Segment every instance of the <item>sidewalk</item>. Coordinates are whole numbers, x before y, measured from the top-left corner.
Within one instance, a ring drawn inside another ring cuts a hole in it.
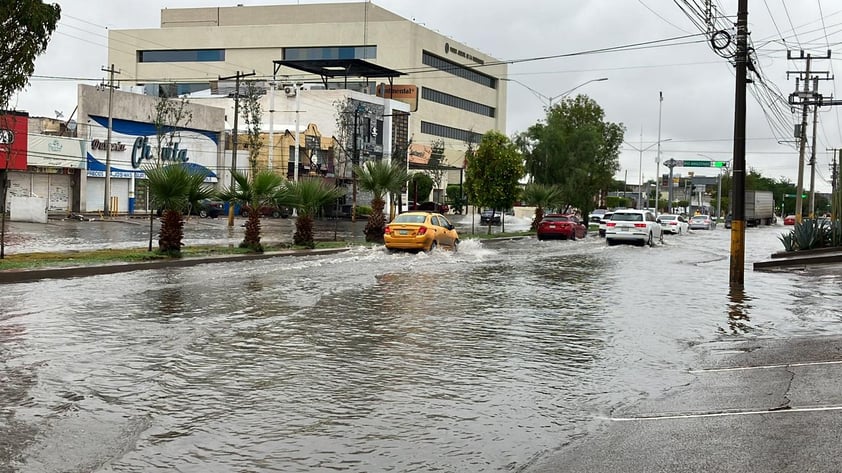
[[[842,442],[842,392],[839,388],[842,377],[842,336],[790,339],[769,339],[731,343],[721,342],[701,346],[699,367],[690,372],[695,378],[687,386],[678,386],[657,399],[650,399],[611,413],[609,417],[599,419],[592,432],[555,452],[548,453],[526,471],[533,472],[645,472],[842,472]]]

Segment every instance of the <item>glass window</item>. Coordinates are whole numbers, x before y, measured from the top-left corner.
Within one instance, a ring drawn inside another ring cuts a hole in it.
[[[423,86],[422,91],[422,99],[428,100],[434,102],[486,116],[491,117],[495,117],[496,109],[493,107],[432,89]]]
[[[283,49],[283,58],[286,60],[311,60],[334,59],[376,59],[377,46],[342,46],[340,47],[292,47]]]
[[[461,78],[492,88],[497,88],[497,79],[477,71],[473,69],[434,55],[426,51],[422,52],[422,62],[426,65],[449,73]]]
[[[139,63],[156,62],[216,62],[225,60],[225,49],[196,49],[194,50],[153,50],[137,51],[137,58]]]
[[[448,138],[465,142],[480,143],[482,136],[482,134],[467,130],[460,129],[424,121],[421,121],[421,132],[427,134]]]

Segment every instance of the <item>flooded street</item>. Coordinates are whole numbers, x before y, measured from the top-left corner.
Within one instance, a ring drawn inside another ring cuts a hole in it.
[[[483,243],[464,241],[457,253],[390,254],[381,247],[358,247],[341,254],[157,270],[2,286],[0,302],[0,472],[461,471],[527,471],[534,461],[593,428],[593,418],[686,382],[699,344],[716,340],[840,333],[841,275],[753,272],[750,265],[783,248],[777,238],[785,226],[747,229],[745,292],[728,295],[730,230],[697,231],[681,236],[665,236],[665,244],[650,248],[608,245],[595,235],[579,241],[512,240]],[[138,237],[103,235],[117,242],[144,242],[141,224]],[[188,242],[212,237],[188,231]],[[105,233],[114,222],[97,225]]]

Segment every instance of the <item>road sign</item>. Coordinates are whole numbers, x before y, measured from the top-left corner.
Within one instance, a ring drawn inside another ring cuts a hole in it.
[[[726,161],[715,161],[711,164],[713,164],[713,167],[721,168],[724,167],[728,167],[728,162]]]
[[[683,160],[683,166],[686,167],[711,167],[711,161],[707,160]]]
[[[796,194],[784,194],[784,197],[787,198],[791,198],[796,197]],[[806,198],[807,196],[807,194],[802,194],[802,198]]]

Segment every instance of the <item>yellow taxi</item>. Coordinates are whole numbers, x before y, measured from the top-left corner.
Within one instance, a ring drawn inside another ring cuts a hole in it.
[[[452,223],[445,217],[438,213],[419,211],[411,211],[399,215],[385,227],[384,236],[386,248],[390,250],[402,250],[431,252],[440,247],[456,251],[459,243],[458,233]]]

